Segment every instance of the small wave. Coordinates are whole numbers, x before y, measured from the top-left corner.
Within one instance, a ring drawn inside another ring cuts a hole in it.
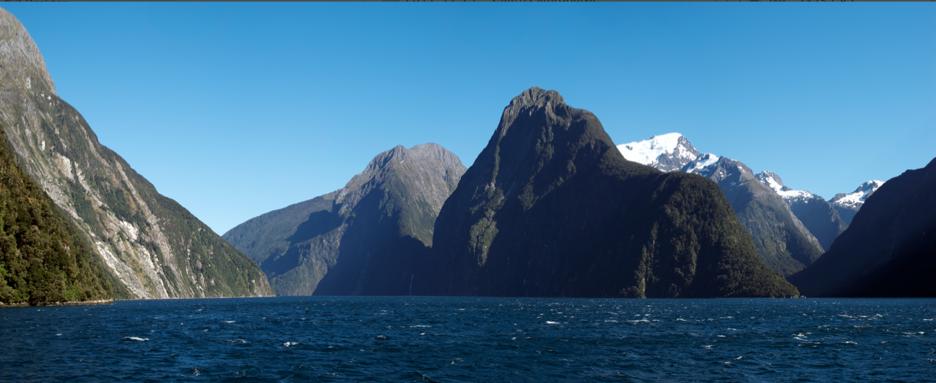
[[[247,340],[238,338],[239,339],[235,339],[227,340],[228,343],[235,344],[247,344],[248,342]]]
[[[223,323],[228,324],[232,324],[237,322],[233,320],[232,320],[224,320]]]
[[[643,319],[633,320],[627,320],[627,322],[633,324],[646,323],[650,323],[650,320],[649,320],[645,318],[641,318]]]
[[[282,345],[287,348],[293,347],[299,345],[299,342],[289,341],[285,342]]]
[[[857,345],[858,343],[854,341],[849,340],[845,340],[844,342],[843,340],[843,344],[853,345]]]
[[[430,325],[418,324],[416,325],[411,325],[408,327],[413,328],[429,328],[433,327]]]
[[[121,339],[128,341],[141,342],[145,342],[149,340],[149,338],[144,337],[130,336],[126,336],[128,337],[124,337]]]
[[[550,325],[556,325],[560,324],[560,322],[547,320],[545,323],[545,324]]]
[[[713,345],[703,345],[702,347],[705,349],[709,350],[713,348]]]

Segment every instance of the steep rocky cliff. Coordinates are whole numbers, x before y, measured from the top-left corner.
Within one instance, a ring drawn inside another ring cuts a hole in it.
[[[81,114],[57,96],[38,49],[21,24],[5,10],[0,10],[0,124],[17,163],[70,219],[77,229],[87,234],[94,252],[133,297],[150,298],[262,295],[271,293],[268,283],[257,267],[176,202],[158,193],[151,183],[138,174],[118,155],[101,144]]]
[[[821,256],[823,249],[818,241],[792,211],[782,197],[756,179],[751,169],[742,163],[722,156],[710,165],[700,168],[693,172],[710,179],[718,184],[741,222],[751,234],[758,252],[768,267],[786,276],[803,269]],[[689,163],[688,167],[695,166]]]
[[[126,293],[121,290],[115,291],[113,279],[93,250],[85,235],[70,223],[64,212],[58,209],[42,189],[19,168],[6,142],[2,141],[0,145],[0,304],[42,304],[71,301],[82,301],[113,298],[116,293]],[[0,139],[4,136],[0,129]]]

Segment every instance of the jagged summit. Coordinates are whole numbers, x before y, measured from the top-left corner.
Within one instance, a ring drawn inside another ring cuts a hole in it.
[[[871,180],[861,183],[852,193],[840,193],[835,195],[830,202],[835,205],[846,208],[860,208],[867,199],[869,197],[879,188],[883,185],[884,181],[878,180]]]
[[[776,173],[769,170],[765,170],[761,172],[756,174],[756,176],[760,181],[765,182],[772,182],[781,187],[785,186],[783,181],[780,176]]]
[[[645,165],[651,166],[663,171],[672,171],[679,170],[698,158],[701,154],[683,134],[675,132],[653,136],[645,140],[632,142],[616,146],[625,159]]]
[[[561,125],[568,124],[568,120],[575,109],[566,104],[562,96],[556,90],[547,90],[537,87],[531,87],[512,99],[503,112],[496,134],[491,138],[503,137],[510,126],[521,116],[541,118],[545,123],[557,123]]]
[[[566,104],[563,98],[556,90],[547,90],[534,86],[533,86],[512,99],[508,106],[508,110],[512,107],[545,107],[549,105],[555,105]]]
[[[784,185],[783,181],[777,174],[770,171],[763,171],[756,175],[757,180],[773,190],[779,195],[786,200],[799,199],[808,199],[821,198],[812,193],[804,190],[792,189]]]
[[[788,274],[800,270],[821,254],[821,243],[788,205],[798,201],[812,201],[809,197],[811,193],[787,188],[776,174],[768,172],[755,175],[751,169],[742,162],[710,153],[701,153],[683,134],[673,132],[654,136],[645,139],[616,146],[625,159],[652,167],[665,172],[679,171],[699,175],[715,182],[721,188],[739,219],[752,235],[759,254],[768,266],[781,273]]]
[[[0,88],[8,88],[13,87],[31,90],[40,90],[55,93],[54,85],[47,71],[43,57],[35,43],[20,21],[4,8],[0,8]]]

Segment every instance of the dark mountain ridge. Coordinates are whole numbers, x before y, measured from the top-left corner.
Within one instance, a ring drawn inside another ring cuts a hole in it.
[[[497,130],[443,207],[436,222],[433,252],[439,293],[476,295],[693,297],[714,296],[795,296],[797,290],[761,264],[750,240],[715,184],[699,176],[677,173],[664,173],[623,159],[593,113],[568,106],[557,92],[532,88],[513,99],[504,110]]]
[[[936,296],[936,234],[936,158],[923,168],[907,171],[885,183],[868,197],[850,225],[835,241],[830,250],[811,266],[790,278],[808,296]]]

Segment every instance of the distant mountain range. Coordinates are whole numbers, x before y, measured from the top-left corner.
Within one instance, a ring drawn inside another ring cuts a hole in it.
[[[872,201],[880,182],[872,181],[829,202],[810,192],[788,188],[777,174],[768,171],[756,173],[737,160],[699,151],[681,134],[668,134],[615,147],[593,113],[568,106],[558,93],[533,87],[511,100],[487,146],[467,171],[453,154],[436,145],[397,147],[374,158],[364,171],[337,191],[253,218],[223,236],[261,265],[279,294],[425,294],[534,296],[688,297],[693,296],[793,296],[798,292],[780,276],[790,275],[808,291],[849,293],[863,290],[828,287],[814,280],[853,281],[827,277],[842,266],[820,257],[827,247],[832,255],[847,251],[846,239],[835,240],[848,226],[839,209],[860,209],[865,200]],[[924,281],[901,292],[929,294]],[[930,245],[923,243],[912,256],[893,256],[917,261]],[[873,277],[874,282],[893,278],[882,271]],[[847,256],[834,255],[830,258],[848,263]],[[872,220],[859,212],[857,222]],[[909,266],[898,262],[886,270]]]
[[[102,264],[107,273],[115,278],[117,295],[138,298],[202,297],[268,295],[272,292],[263,273],[251,262],[176,202],[158,193],[151,183],[135,172],[119,155],[101,145],[81,114],[57,96],[38,48],[18,20],[5,10],[0,9],[0,127],[15,166],[41,188],[56,207],[48,212],[68,224],[56,225],[80,243],[86,243],[95,260],[81,260],[79,264]],[[18,249],[31,264],[23,267],[44,269],[54,254],[20,244]],[[58,295],[67,301],[101,297],[107,289],[97,282],[90,280],[76,288],[90,293]],[[17,284],[16,275],[4,275],[7,285]],[[58,279],[50,267],[47,278]],[[10,270],[8,263],[0,268]],[[69,290],[68,281],[62,289]]]
[[[935,296],[936,288],[936,161],[887,181],[869,181],[830,200],[786,186],[779,175],[768,171],[757,173],[738,160],[700,151],[682,134],[670,133],[615,146],[594,113],[568,105],[558,92],[532,87],[511,100],[503,110],[500,121],[479,157],[466,169],[457,156],[439,145],[398,146],[377,155],[339,190],[250,219],[220,237],[176,202],[164,196],[114,152],[101,144],[81,114],[57,96],[40,52],[20,22],[0,8],[0,304],[35,304],[116,298],[180,298],[279,295],[458,295],[629,297],[784,297],[804,294],[820,296]]]
[[[441,294],[466,295],[677,297],[708,296],[796,296],[796,289],[760,263],[749,236],[743,231],[718,189],[705,179],[691,175],[667,174],[623,159],[593,114],[567,106],[557,92],[532,88],[513,99],[503,112],[501,122],[489,143],[467,172],[455,156],[437,145],[423,145],[408,149],[398,147],[379,155],[341,190],[259,216],[232,229],[223,236],[260,264],[279,294]]]
[[[850,224],[856,214],[863,205],[865,201],[883,185],[885,181],[875,180],[871,180],[865,182],[860,185],[851,193],[841,193],[837,194],[829,201],[842,218],[846,224]]]
[[[738,218],[752,236],[759,255],[770,268],[784,275],[789,275],[801,270],[820,256],[822,252],[821,244],[793,213],[790,208],[778,194],[757,179],[751,169],[739,161],[709,153],[703,154],[691,144],[687,138],[678,133],[668,133],[641,141],[617,145],[624,158],[656,167],[664,171],[679,171],[701,175],[717,183],[727,198]]]
[[[830,202],[808,191],[792,189],[786,186],[777,174],[767,171],[756,174],[742,162],[709,153],[703,153],[693,146],[689,140],[680,133],[667,133],[644,140],[618,145],[618,149],[625,158],[666,171],[679,171],[702,175],[716,182],[725,194],[739,218],[754,238],[759,254],[771,268],[785,275],[790,275],[801,270],[816,260],[821,254],[847,226],[854,211],[858,210],[865,199],[880,185],[880,181],[869,181],[852,194],[847,195],[841,194]]]

